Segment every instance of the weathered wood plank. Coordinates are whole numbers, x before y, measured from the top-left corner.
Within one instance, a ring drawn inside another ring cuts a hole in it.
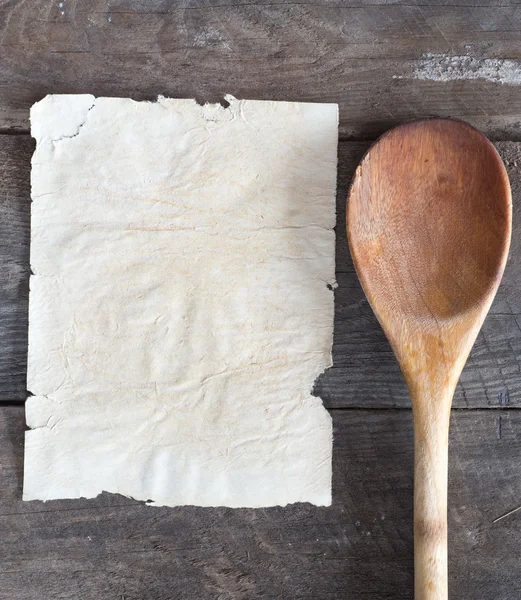
[[[48,93],[80,93],[150,99],[159,93],[174,97],[194,96],[201,101],[218,101],[227,92],[246,98],[339,102],[341,110],[340,136],[369,139],[398,122],[429,115],[456,116],[466,119],[496,139],[521,140],[521,96],[516,87],[480,80],[441,83],[414,79],[414,70],[424,53],[441,53],[482,58],[521,59],[521,8],[513,2],[494,0],[463,0],[456,5],[439,0],[418,2],[317,0],[264,2],[221,0],[185,0],[181,2],[130,0],[65,0],[32,0],[21,3],[5,3],[0,10],[0,130],[28,128],[28,106]]]
[[[413,598],[412,512],[412,421],[410,411],[332,411],[335,433],[333,506],[326,509],[303,505],[257,510],[244,509],[150,508],[120,496],[105,494],[94,500],[21,503],[23,407],[0,407],[0,525],[2,541],[0,549],[0,598],[7,600],[39,600],[49,598],[152,600],[165,599],[261,599],[338,600],[350,598],[373,600],[405,600]],[[518,600],[521,595],[518,562],[521,513],[493,523],[494,519],[521,503],[521,410],[501,411],[502,433],[498,440],[498,412],[489,411],[459,411],[453,413],[450,443],[449,528],[451,598]]]
[[[23,399],[26,394],[27,317],[28,301],[30,223],[30,160],[34,142],[27,136],[11,136],[1,135],[0,140],[0,325],[0,399]]]
[[[356,406],[369,407],[409,406],[408,394],[393,354],[363,294],[350,259],[345,230],[345,200],[350,179],[368,144],[341,142],[339,151],[338,219],[337,230],[337,279],[334,351],[334,366],[318,380],[315,393],[321,396],[328,407]],[[27,302],[29,267],[30,187],[30,159],[34,145],[28,136],[0,136],[0,271],[3,283],[0,295],[0,401],[24,400],[26,396]],[[509,396],[510,405],[521,405],[521,297],[518,292],[518,282],[521,276],[521,145],[516,143],[501,143],[498,147],[507,164],[514,194],[514,216],[512,249],[504,280],[494,304],[467,364],[453,404],[459,407],[480,407],[499,406]]]

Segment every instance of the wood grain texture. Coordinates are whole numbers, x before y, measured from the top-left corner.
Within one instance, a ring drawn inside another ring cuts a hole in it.
[[[20,399],[26,396],[27,315],[28,305],[30,223],[30,158],[33,147],[32,140],[27,136],[0,136],[0,328],[0,399]]]
[[[413,74],[424,53],[521,60],[521,7],[511,0],[461,0],[456,5],[440,0],[408,1],[277,0],[266,2],[235,0],[184,0],[173,3],[167,0],[65,0],[62,5],[54,0],[30,0],[4,3],[0,9],[0,130],[27,130],[29,105],[49,93],[80,93],[150,99],[159,94],[175,97],[195,96],[199,101],[219,101],[226,92],[244,98],[340,102],[341,137],[372,139],[392,125],[411,119],[434,115],[464,118],[495,139],[521,140],[521,97],[516,86],[502,85],[481,79],[446,82],[420,81]]]
[[[345,229],[345,201],[349,184],[357,164],[369,146],[364,143],[340,143],[339,150],[337,220],[337,278],[339,286],[335,294],[334,366],[319,378],[314,392],[321,396],[328,407],[358,406],[388,407],[410,406],[407,389],[393,353],[366,300],[355,273],[349,253]],[[0,402],[24,401],[26,396],[27,300],[29,269],[30,191],[30,160],[35,144],[28,136],[3,136],[0,140],[0,271],[4,284],[0,293]],[[495,144],[506,163],[512,187],[514,214],[511,252],[503,280],[494,303],[462,374],[454,399],[455,407],[499,407],[504,404],[521,405],[521,296],[518,291],[521,268],[521,145],[516,143]]]
[[[357,168],[347,202],[347,231],[352,258],[364,291],[394,351],[408,385],[413,411],[415,443],[414,460],[414,544],[415,600],[448,600],[447,507],[448,431],[453,394],[465,363],[494,298],[503,274],[510,244],[512,207],[510,184],[501,158],[487,138],[466,123],[448,119],[430,119],[401,125],[388,132],[370,148]]]
[[[276,600],[338,600],[353,598],[364,600],[413,600],[412,469],[413,435],[411,411],[332,411],[335,432],[333,506],[321,509],[305,504],[283,508],[255,509],[150,508],[121,496],[104,494],[97,499],[21,503],[21,493],[24,417],[22,407],[0,408],[0,526],[3,540],[0,549],[0,600],[76,599],[159,600]],[[498,440],[497,411],[453,411],[450,439],[449,538],[451,599],[516,600],[521,596],[521,582],[518,576],[521,512],[492,524],[494,519],[519,505],[521,496],[521,410],[501,411],[502,435]]]

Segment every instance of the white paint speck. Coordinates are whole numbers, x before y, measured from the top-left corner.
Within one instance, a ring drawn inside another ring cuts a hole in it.
[[[228,50],[232,50],[226,38],[222,36],[219,30],[211,26],[209,26],[198,31],[194,38],[194,46],[201,47],[215,46],[219,46],[224,48]]]
[[[91,536],[87,536],[87,538],[89,541],[93,541],[92,540]]]
[[[59,8],[63,8],[64,7],[64,3],[63,2],[59,2],[58,5]]]
[[[60,13],[62,16],[66,14],[65,13],[62,9],[60,12]]]
[[[112,17],[110,16],[109,15],[108,19],[107,19],[109,23],[112,23]]]
[[[484,59],[467,56],[455,56],[429,53],[423,55],[422,59],[417,61],[412,75],[394,75],[394,79],[406,79],[411,78],[421,80],[439,81],[474,80],[479,79],[509,85],[521,85],[521,62],[517,60],[505,59]]]

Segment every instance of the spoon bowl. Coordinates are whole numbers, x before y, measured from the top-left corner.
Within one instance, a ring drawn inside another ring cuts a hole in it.
[[[415,600],[447,600],[447,449],[450,406],[457,381],[498,288],[505,266],[511,236],[511,197],[508,176],[496,149],[483,135],[466,123],[450,119],[432,119],[399,126],[382,136],[367,152],[357,169],[349,194],[347,209],[348,238],[355,267],[367,297],[396,355],[411,394],[415,435]]]

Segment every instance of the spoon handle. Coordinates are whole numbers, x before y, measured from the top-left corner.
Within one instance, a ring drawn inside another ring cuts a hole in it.
[[[414,402],[414,428],[415,432],[414,473],[414,550],[415,572],[415,600],[448,600],[447,531],[447,486],[448,464],[448,434],[450,411],[450,399],[445,398],[439,404],[429,399],[422,402]]]

